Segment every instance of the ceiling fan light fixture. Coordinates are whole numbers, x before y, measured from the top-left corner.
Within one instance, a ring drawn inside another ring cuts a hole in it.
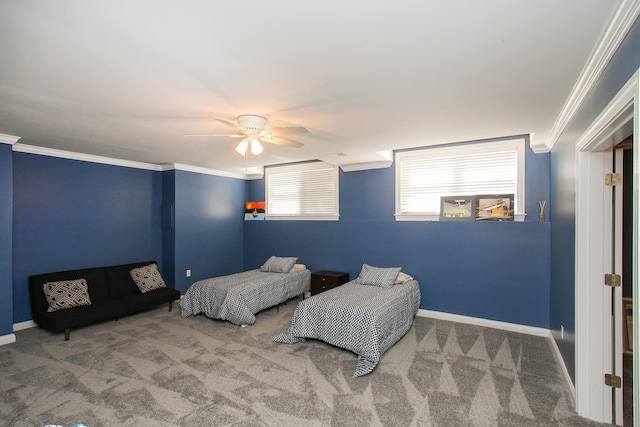
[[[253,139],[251,142],[251,153],[255,155],[262,153],[263,149],[263,148],[258,139]]]
[[[235,151],[244,156],[245,155],[249,144],[247,140],[248,139],[244,139],[235,147]]]

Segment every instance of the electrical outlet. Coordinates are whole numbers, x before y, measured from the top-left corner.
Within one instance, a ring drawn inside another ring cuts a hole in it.
[[[191,271],[192,270],[188,269],[186,271],[186,277],[191,277]]]
[[[561,339],[564,339],[564,327],[565,326],[561,325],[561,331],[560,329],[561,334],[559,335],[561,335]]]

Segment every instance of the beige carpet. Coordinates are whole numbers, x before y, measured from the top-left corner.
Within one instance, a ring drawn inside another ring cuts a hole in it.
[[[201,316],[181,318],[179,307],[168,313],[166,306],[130,317],[72,331],[70,341],[36,328],[16,332],[18,342],[0,347],[0,417],[2,425],[34,427],[52,423],[66,427],[83,422],[91,427],[114,426],[517,426],[600,426],[575,416],[572,397],[546,338],[418,317],[410,331],[386,354],[371,375],[352,379],[357,358],[353,353],[316,341],[291,345],[272,343],[272,336],[287,329],[298,298],[285,305],[260,312],[254,326],[241,328],[224,321],[211,320]]]

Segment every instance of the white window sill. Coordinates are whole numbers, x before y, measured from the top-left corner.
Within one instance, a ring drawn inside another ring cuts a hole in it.
[[[276,216],[272,215],[265,215],[265,220],[282,220],[305,221],[339,221],[339,215],[314,216],[290,216],[280,215]]]
[[[408,214],[395,214],[395,221],[438,221],[440,220],[439,214],[414,214],[416,215]],[[526,214],[514,214],[514,222],[524,222]],[[468,221],[461,221],[464,222],[469,222],[474,220]]]

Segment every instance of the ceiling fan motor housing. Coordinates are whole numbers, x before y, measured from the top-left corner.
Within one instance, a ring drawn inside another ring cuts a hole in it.
[[[253,115],[241,115],[237,117],[237,121],[241,129],[243,129],[249,132],[253,132],[258,133],[263,130],[266,124],[267,119],[261,116]]]

